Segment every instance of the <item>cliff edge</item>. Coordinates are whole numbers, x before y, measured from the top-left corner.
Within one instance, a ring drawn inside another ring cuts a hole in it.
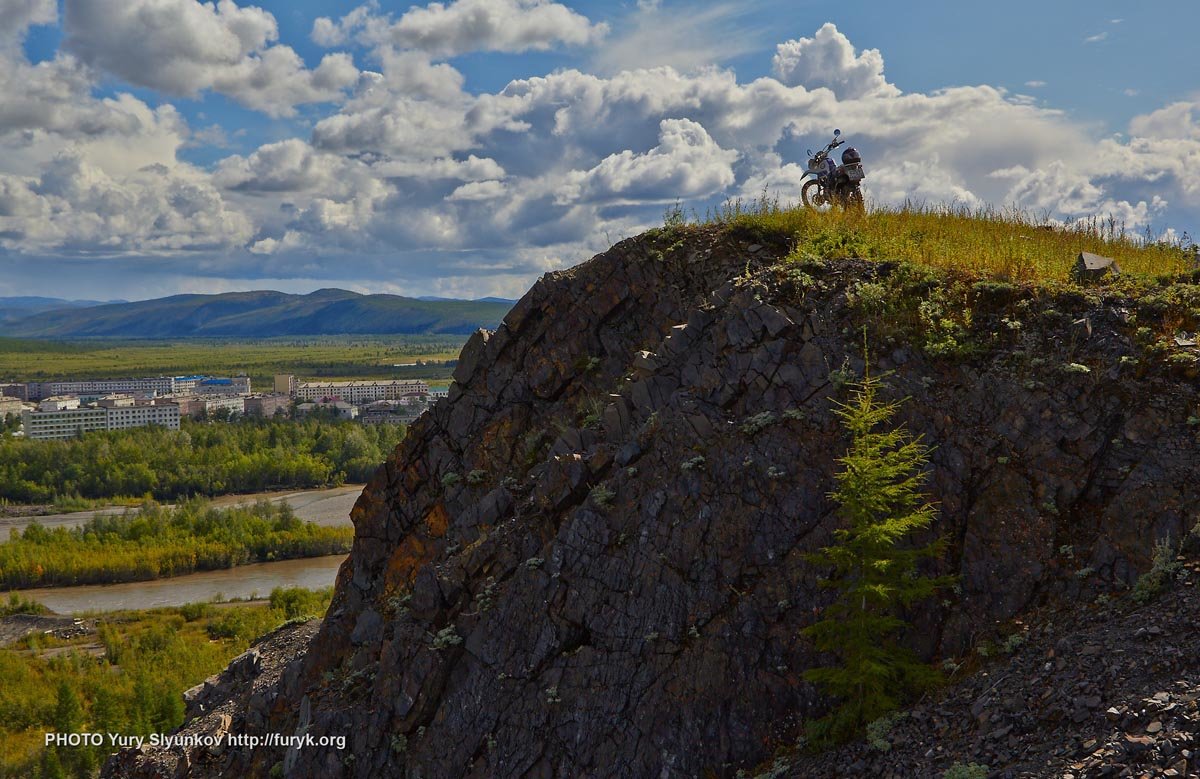
[[[496,332],[474,334],[463,350],[450,396],[422,417],[368,486],[352,512],[357,537],[322,625],[288,628],[262,645],[271,662],[251,658],[191,695],[184,731],[345,737],[348,746],[124,752],[109,760],[105,776],[468,777],[729,777],[761,767],[796,742],[803,720],[827,706],[801,673],[819,662],[800,633],[827,599],[804,555],[827,543],[836,521],[828,494],[846,438],[831,411],[846,382],[863,373],[863,325],[873,373],[885,372],[894,397],[909,397],[900,419],[934,446],[929,488],[941,511],[934,531],[951,541],[938,572],[958,574],[960,590],[910,613],[913,647],[932,661],[958,657],[1012,629],[1013,620],[1048,608],[1097,609],[1096,598],[1121,595],[1149,566],[1156,540],[1185,538],[1200,503],[1199,395],[1191,352],[1149,352],[1137,328],[1173,326],[1167,313],[1117,292],[1043,289],[964,279],[888,262],[788,260],[785,240],[739,228],[699,227],[651,231],[569,270],[546,275],[508,314]]]

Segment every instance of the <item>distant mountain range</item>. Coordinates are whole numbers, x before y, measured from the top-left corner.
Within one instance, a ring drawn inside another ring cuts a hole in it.
[[[0,297],[0,324],[18,320],[42,312],[72,308],[77,308],[101,305],[106,301],[74,300],[67,300],[55,298],[25,296],[27,297]],[[125,302],[123,301],[107,301],[111,302]]]
[[[476,299],[472,302],[479,302],[502,303],[506,304],[511,307],[518,301],[511,299],[489,296]],[[457,301],[458,299],[433,296],[419,296],[416,300],[431,302],[442,302]]]
[[[423,299],[381,294],[365,295],[338,289],[322,289],[304,296],[270,291],[239,292],[208,295],[178,295],[154,300],[98,304],[90,301],[63,301],[47,298],[0,298],[0,319],[6,336],[39,338],[94,337],[159,338],[196,336],[253,337],[352,334],[468,334],[480,327],[494,328],[515,301],[493,298],[477,300]]]

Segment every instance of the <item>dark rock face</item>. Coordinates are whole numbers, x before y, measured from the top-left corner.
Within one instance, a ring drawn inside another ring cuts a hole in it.
[[[862,372],[861,321],[846,296],[855,283],[890,273],[890,265],[848,261],[817,267],[776,266],[786,247],[713,229],[627,240],[591,262],[541,279],[492,334],[478,333],[464,349],[449,398],[423,417],[355,506],[356,543],[320,632],[269,691],[234,707],[233,732],[347,736],[348,748],[228,750],[219,755],[119,756],[106,775],[267,775],[274,765],[287,776],[533,777],[734,776],[795,741],[801,721],[825,705],[800,674],[820,661],[799,635],[825,600],[803,555],[828,542],[836,520],[827,495],[845,439],[831,411],[845,377]],[[1156,538],[1182,538],[1200,496],[1200,455],[1189,419],[1200,401],[1194,383],[1148,364],[1120,360],[1140,356],[1112,312],[1120,301],[1054,300],[1062,315],[1089,317],[1089,336],[1064,326],[995,333],[985,310],[974,321],[985,349],[969,359],[931,359],[904,339],[872,346],[872,370],[889,369],[905,424],[936,446],[929,485],[942,511],[936,530],[952,541],[941,570],[961,575],[961,592],[910,615],[916,648],[931,658],[960,652],[996,625],[1046,600],[1087,598],[1132,581],[1147,564]],[[1017,346],[1041,362],[1014,359]]]
[[[1114,607],[1087,608],[1011,634],[992,666],[963,680],[939,700],[915,706],[896,721],[875,745],[859,742],[822,755],[779,759],[774,777],[940,777],[955,764],[987,766],[986,775],[1005,779],[1073,776],[1077,779],[1127,776],[1200,777],[1200,680],[1195,672],[1200,650],[1200,592],[1196,585],[1200,564],[1194,555],[1176,573],[1183,584],[1148,607],[1123,614]]]

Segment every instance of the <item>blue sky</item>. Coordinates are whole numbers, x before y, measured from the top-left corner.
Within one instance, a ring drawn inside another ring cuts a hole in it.
[[[660,220],[665,204],[679,198],[699,209],[766,187],[787,200],[798,192],[800,153],[839,125],[867,160],[869,198],[1013,205],[1063,221],[1111,213],[1135,229],[1195,231],[1200,213],[1200,78],[1187,46],[1164,40],[1164,31],[1200,28],[1200,4],[1188,2],[918,2],[553,2],[549,0],[448,0],[442,4],[156,0],[0,0],[0,171],[0,295],[136,298],[183,292],[271,288],[302,292],[329,286],[417,295],[518,295],[542,273],[573,264]]]

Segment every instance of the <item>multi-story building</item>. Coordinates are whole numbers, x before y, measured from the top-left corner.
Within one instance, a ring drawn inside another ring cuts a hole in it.
[[[23,404],[21,400],[14,397],[4,396],[0,396],[0,422],[11,415],[20,416],[23,410]]]
[[[28,385],[23,383],[4,383],[0,385],[0,397],[10,397],[25,401],[29,400]]]
[[[337,398],[350,404],[359,405],[381,400],[398,400],[407,395],[426,395],[429,389],[427,382],[420,380],[383,380],[377,381],[324,382],[302,382],[297,384],[294,395],[297,400],[306,401],[316,401],[328,398]]]
[[[359,417],[360,422],[366,425],[407,423],[417,418],[425,409],[425,404],[408,404],[398,400],[377,401],[362,407]]]
[[[243,414],[245,410],[245,398],[238,395],[212,395],[200,395],[188,397],[176,397],[176,401],[179,405],[181,415],[197,418],[209,415],[219,410],[226,410],[232,414]]]
[[[134,396],[123,394],[112,394],[99,398],[94,405],[105,408],[124,408],[133,407],[136,402]]]
[[[76,396],[66,395],[61,396],[54,396],[43,399],[38,403],[38,411],[60,411],[78,409],[81,404],[80,398]]]
[[[52,398],[42,401],[37,411],[24,410],[23,417],[25,437],[29,439],[68,439],[94,430],[112,430],[157,425],[178,430],[180,425],[180,407],[174,403],[138,401],[128,396],[108,396],[92,406],[80,406],[78,398]]]
[[[305,416],[316,411],[322,411],[333,412],[339,419],[353,420],[359,416],[359,408],[355,405],[338,399],[323,399],[315,402],[305,402],[297,404],[296,411],[299,416]]]
[[[284,394],[294,398],[297,388],[297,378],[293,375],[281,374],[274,376],[273,389],[275,394]]]
[[[195,375],[189,376],[50,381],[44,382],[31,382],[26,385],[11,385],[25,387],[25,399],[38,400],[53,396],[72,395],[87,399],[92,399],[111,394],[129,394],[141,397],[153,397],[166,395],[207,394],[249,394],[251,390],[250,379],[245,376],[225,378]]]
[[[24,410],[23,415],[24,436],[28,439],[63,439],[72,438],[91,431],[107,429],[107,410],[99,407],[43,409],[36,411]]]
[[[174,379],[170,377],[141,378],[49,381],[47,382],[30,382],[28,385],[29,399],[39,400],[51,397],[70,395],[85,398],[96,398],[111,394],[130,394],[149,397],[168,394],[174,391]]]
[[[231,378],[206,378],[196,383],[192,391],[198,394],[207,395],[211,394],[222,395],[249,395],[251,391],[251,383],[249,377],[243,376],[238,376]]]
[[[245,398],[245,414],[250,415],[270,418],[280,413],[285,413],[290,409],[291,399],[289,395],[283,394],[266,394],[262,395],[255,395]]]
[[[175,395],[186,395],[194,393],[198,385],[209,377],[201,375],[194,375],[192,376],[180,376],[171,378],[170,390],[168,392]]]

